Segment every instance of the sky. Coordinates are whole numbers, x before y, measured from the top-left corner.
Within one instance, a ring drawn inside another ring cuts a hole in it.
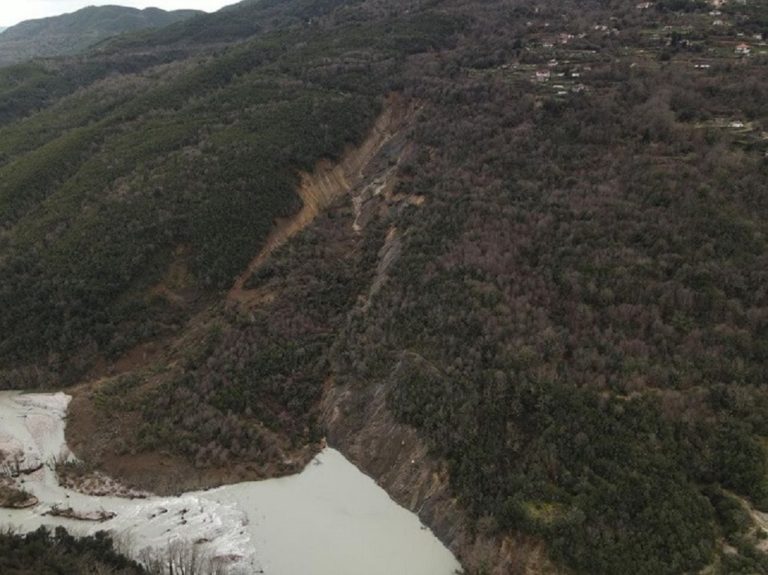
[[[210,12],[215,11],[226,5],[234,4],[238,0],[151,0],[147,1],[137,0],[113,0],[109,1],[89,0],[2,0],[0,11],[0,27],[8,27],[25,20],[47,17],[75,11],[81,8],[92,5],[120,5],[138,8],[155,7],[167,10],[184,9],[196,9]]]

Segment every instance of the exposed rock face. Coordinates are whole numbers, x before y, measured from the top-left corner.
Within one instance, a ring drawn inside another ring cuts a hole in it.
[[[462,505],[452,494],[445,465],[429,455],[428,449],[412,427],[397,423],[385,404],[390,382],[370,385],[329,386],[323,405],[324,418],[329,432],[328,442],[374,479],[400,504],[416,513],[450,549],[470,572],[487,573],[495,575],[543,573],[555,573],[559,571],[545,557],[542,546],[534,541],[518,538],[507,537],[502,539],[477,532]]]

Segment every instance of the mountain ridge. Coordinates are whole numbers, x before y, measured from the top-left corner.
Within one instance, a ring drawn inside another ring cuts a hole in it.
[[[115,5],[86,7],[71,13],[25,21],[4,29],[0,38],[0,65],[5,65],[32,58],[71,55],[82,51],[112,36],[143,29],[163,27],[202,14],[200,11],[190,10],[167,11],[156,8],[140,9]]]

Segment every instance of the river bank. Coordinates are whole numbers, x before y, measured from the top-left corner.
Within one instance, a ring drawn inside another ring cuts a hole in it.
[[[90,534],[100,530],[109,530],[133,558],[140,559],[163,553],[171,544],[186,545],[223,566],[232,574],[249,573],[326,575],[407,573],[417,575],[450,575],[460,567],[453,556],[415,516],[395,503],[373,480],[359,471],[337,451],[326,448],[298,475],[262,481],[240,483],[211,490],[185,493],[177,497],[156,497],[134,498],[88,495],[60,486],[55,469],[55,461],[72,457],[64,440],[64,422],[70,397],[64,394],[22,394],[14,391],[0,394],[0,444],[6,477],[38,500],[37,505],[25,509],[0,509],[0,526],[28,532],[42,525],[65,527],[73,533]]]

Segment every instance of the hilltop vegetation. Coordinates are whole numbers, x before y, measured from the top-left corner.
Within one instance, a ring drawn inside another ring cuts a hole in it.
[[[768,48],[759,37],[768,12],[761,4],[727,5],[718,16],[703,2],[499,2],[348,2],[338,1],[252,2],[160,30],[107,42],[88,58],[29,64],[0,70],[0,283],[0,381],[7,386],[61,386],[113,369],[123,373],[91,382],[72,405],[100,439],[86,455],[96,463],[164,452],[185,463],[183,477],[254,477],[293,471],[312,454],[331,425],[322,405],[329,389],[343,385],[352,395],[350,417],[365,427],[366,400],[384,395],[386,408],[402,425],[413,427],[446,473],[475,533],[498,543],[512,533],[545,543],[554,570],[582,573],[768,573],[758,511],[767,511],[768,365],[768,108]],[[225,293],[263,247],[270,231],[300,210],[299,175],[338,161],[363,140],[393,91],[414,110],[402,142],[375,173],[268,258],[245,283],[246,296],[232,301]],[[498,567],[490,558],[462,557],[470,573]],[[148,341],[159,352],[139,356]]]
[[[107,38],[129,32],[152,28],[161,28],[202,13],[194,10],[179,10],[169,12],[155,8],[141,10],[119,6],[90,6],[72,13],[41,19],[25,21],[2,31],[0,38],[0,66],[35,58],[76,54]]]

